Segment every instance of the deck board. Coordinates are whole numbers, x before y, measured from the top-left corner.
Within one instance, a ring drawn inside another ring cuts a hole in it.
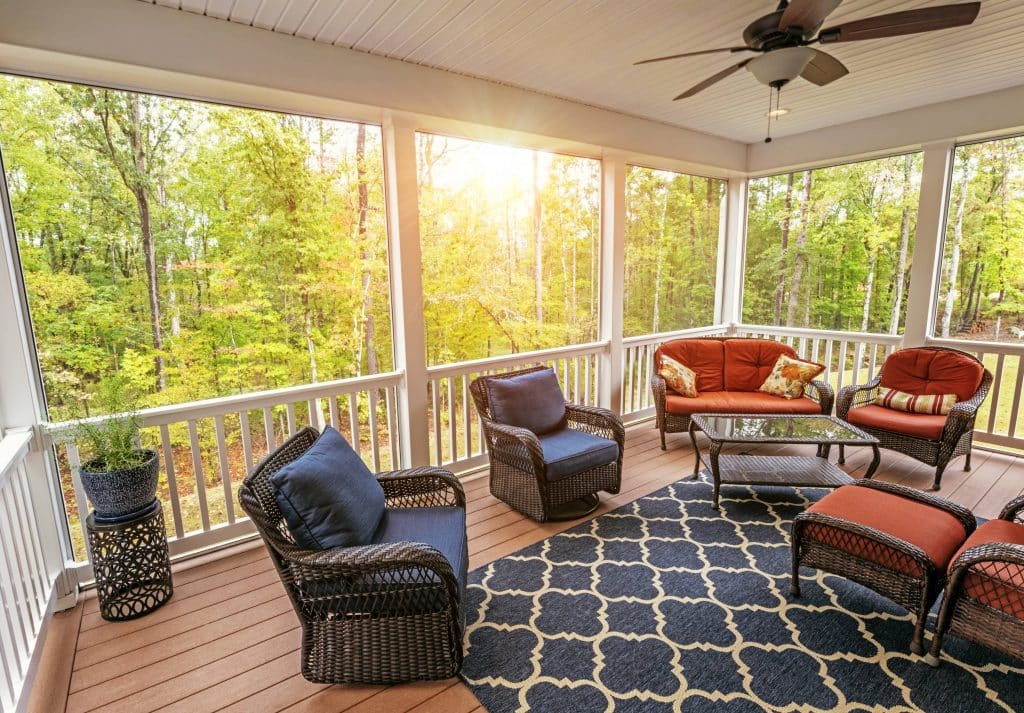
[[[457,680],[389,686],[322,686],[306,682],[298,673],[299,626],[272,565],[261,546],[249,545],[175,568],[175,598],[158,612],[132,622],[110,623],[100,619],[95,599],[87,596],[71,615],[73,635],[54,636],[45,646],[63,651],[43,650],[47,660],[64,660],[64,670],[50,675],[58,680],[36,681],[47,690],[47,710],[59,711],[61,691],[69,691],[65,708],[67,712],[169,710],[187,713],[264,711],[277,712],[409,710],[466,713],[483,709],[467,688]],[[479,567],[577,523],[537,523],[516,513],[489,494],[486,477],[478,476],[465,481],[471,567]],[[668,451],[661,451],[657,432],[649,422],[628,428],[622,491],[614,496],[603,495],[598,514],[612,510],[693,472],[694,457],[686,434],[670,435]],[[1024,491],[1024,459],[976,449],[970,474],[962,470],[963,459],[956,460],[944,476],[942,495],[974,509],[980,517],[995,517],[1005,502]],[[884,451],[877,478],[923,488],[931,485],[932,469],[896,452]],[[848,448],[844,469],[856,478],[862,475],[872,457],[869,448]],[[745,450],[758,453],[807,452],[805,447],[744,445]]]

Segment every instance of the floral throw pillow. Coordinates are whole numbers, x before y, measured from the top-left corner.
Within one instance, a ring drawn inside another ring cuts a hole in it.
[[[698,396],[696,385],[696,373],[683,364],[667,356],[662,355],[658,374],[663,377],[670,388],[683,396],[694,398]]]
[[[883,407],[906,412],[937,415],[948,415],[951,409],[957,400],[956,394],[926,395],[915,395],[882,386],[873,403]]]
[[[805,386],[826,369],[823,365],[783,355],[779,356],[770,374],[759,388],[760,391],[790,399],[801,398],[804,394]]]

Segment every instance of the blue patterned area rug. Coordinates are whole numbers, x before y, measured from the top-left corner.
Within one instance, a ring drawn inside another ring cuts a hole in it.
[[[803,569],[801,598],[788,597],[790,557],[788,535],[792,518],[826,490],[725,486],[721,516],[710,508],[710,485],[702,481],[680,481],[644,498],[473,571],[470,576],[464,679],[490,713],[532,710],[545,712],[660,711],[743,713],[761,711],[940,711],[944,712],[1024,711],[1024,665],[949,636],[940,669],[931,669],[909,651],[913,620],[908,613],[872,592],[833,575]]]

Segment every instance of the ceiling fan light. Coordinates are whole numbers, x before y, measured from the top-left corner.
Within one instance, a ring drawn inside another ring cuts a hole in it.
[[[768,85],[778,82],[787,82],[798,77],[815,54],[815,50],[808,47],[790,47],[767,52],[751,60],[745,67],[762,83]]]

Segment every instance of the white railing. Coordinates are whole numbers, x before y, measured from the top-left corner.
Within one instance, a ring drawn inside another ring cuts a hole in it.
[[[47,557],[39,528],[45,523],[52,529],[53,522],[40,516],[53,510],[50,504],[41,502],[34,496],[25,463],[32,437],[32,431],[7,433],[0,441],[0,710],[22,710],[27,692],[26,683],[31,675],[40,637],[52,612],[57,567],[47,567],[47,560],[59,562],[59,558]]]
[[[164,503],[171,557],[189,554],[251,535],[254,527],[235,502],[235,489],[250,469],[271,450],[307,424],[320,428],[329,423],[340,431],[374,471],[393,469],[398,465],[397,389],[403,381],[402,372],[389,373],[299,386],[141,410],[142,445],[160,453],[160,499]],[[48,424],[45,429],[55,447],[75,557],[79,564],[79,580],[91,579],[84,526],[88,505],[78,472],[84,455],[75,437],[75,423]]]
[[[857,332],[851,332],[741,324],[735,327],[735,332],[738,336],[761,337],[780,341],[792,347],[801,358],[817,362],[826,366],[824,378],[836,392],[846,385],[866,383],[877,373],[887,356],[901,347],[902,337],[897,335]]]
[[[955,348],[972,354],[979,358],[993,375],[994,379],[987,398],[980,408],[975,426],[975,441],[1010,449],[1024,450],[1024,415],[1022,411],[1022,391],[1024,387],[1024,344],[936,339],[927,339],[927,345]]]
[[[480,375],[500,373],[535,364],[551,366],[557,372],[565,397],[569,402],[587,405],[597,405],[600,355],[607,353],[609,346],[606,341],[585,344],[462,362],[428,368],[430,452],[431,463],[458,470],[467,470],[486,463],[486,452],[482,430],[469,390],[469,384]]]
[[[625,338],[623,341],[621,414],[625,420],[639,420],[653,415],[654,404],[650,384],[652,374],[654,353],[659,345],[671,339],[716,336],[726,335],[728,329],[726,325],[714,325],[706,327],[696,328]]]

